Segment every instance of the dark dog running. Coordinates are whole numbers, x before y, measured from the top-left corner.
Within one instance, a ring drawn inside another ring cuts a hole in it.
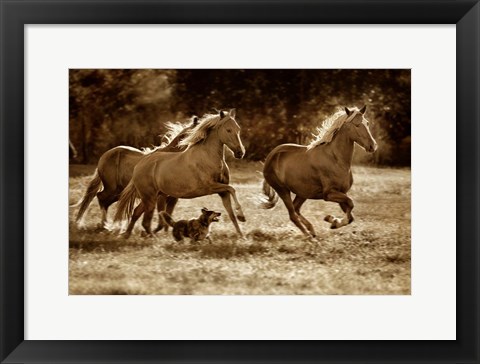
[[[182,220],[175,222],[169,214],[164,211],[160,214],[167,224],[173,227],[173,236],[176,241],[182,241],[184,237],[190,238],[192,242],[196,242],[206,238],[210,241],[209,235],[210,225],[213,222],[218,222],[221,215],[221,213],[202,208],[202,213],[198,219]]]

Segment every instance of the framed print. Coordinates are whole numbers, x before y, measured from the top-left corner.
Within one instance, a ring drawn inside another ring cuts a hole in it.
[[[27,362],[277,362],[478,362],[478,222],[479,30],[480,6],[477,1],[399,2],[344,1],[264,2],[237,1],[215,2],[123,2],[2,1],[1,208],[1,362],[9,363]]]

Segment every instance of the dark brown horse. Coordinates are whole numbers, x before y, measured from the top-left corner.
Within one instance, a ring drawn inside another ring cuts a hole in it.
[[[182,198],[188,199],[213,194],[219,194],[226,210],[239,235],[242,235],[237,219],[245,221],[243,213],[234,188],[229,185],[229,173],[224,154],[224,145],[233,151],[236,158],[242,158],[246,152],[240,138],[240,128],[235,119],[235,109],[228,112],[222,111],[218,114],[207,114],[200,120],[199,125],[190,132],[188,136],[179,143],[183,146],[188,146],[186,150],[180,153],[158,152],[145,157],[136,165],[131,181],[121,195],[115,217],[115,222],[125,219],[131,219],[124,237],[129,237],[138,218],[145,212],[142,224],[147,234],[152,235],[150,227],[156,201],[164,201],[168,197],[177,199]],[[134,204],[137,197],[141,198],[141,203],[134,209]],[[234,199],[236,216],[232,208],[230,197]]]
[[[369,129],[369,123],[364,116],[366,105],[360,110],[355,108],[351,110],[347,108],[343,111],[337,112],[324,122],[316,139],[308,146],[293,144],[286,144],[280,145],[273,149],[266,159],[263,172],[264,176],[263,192],[267,197],[262,204],[262,208],[273,208],[278,200],[277,194],[283,201],[288,211],[291,221],[307,236],[315,237],[315,231],[312,224],[299,212],[306,199],[321,199],[338,203],[347,216],[341,219],[329,215],[324,218],[331,224],[331,228],[338,228],[351,223],[354,219],[352,212],[354,205],[352,200],[346,194],[352,186],[353,180],[351,168],[354,147],[354,143],[358,144],[368,152],[374,152],[378,147]],[[291,193],[296,195],[292,202]]]
[[[180,123],[167,123],[168,132],[164,137],[165,142],[160,146],[152,149],[146,148],[142,150],[127,146],[120,146],[110,149],[101,156],[94,174],[81,201],[74,206],[80,206],[76,219],[77,223],[80,222],[89,205],[95,196],[97,196],[102,213],[101,227],[106,229],[107,221],[107,214],[109,206],[118,200],[121,193],[130,181],[132,176],[135,165],[145,156],[160,151],[178,152],[184,150],[187,146],[180,146],[179,142],[186,136],[188,131],[198,125],[198,117],[193,117],[191,123],[187,125]],[[176,202],[174,199],[168,199],[168,211],[172,212]],[[102,191],[98,191],[103,187]]]

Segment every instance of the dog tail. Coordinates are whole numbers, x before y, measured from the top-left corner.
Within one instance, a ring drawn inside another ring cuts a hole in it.
[[[167,212],[163,211],[162,210],[161,215],[162,217],[167,224],[173,227],[175,223],[175,221],[173,219]]]
[[[264,196],[261,197],[260,202],[260,207],[264,209],[270,209],[274,207],[277,203],[279,198],[277,194],[273,188],[268,184],[266,180],[263,181],[262,191],[264,195]]]

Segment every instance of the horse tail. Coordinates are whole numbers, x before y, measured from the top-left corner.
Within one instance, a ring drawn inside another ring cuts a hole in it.
[[[173,219],[167,212],[163,211],[162,210],[161,215],[167,224],[173,227],[174,227],[175,223],[175,221]]]
[[[264,209],[270,209],[274,207],[277,203],[279,198],[277,194],[274,189],[270,186],[266,180],[263,181],[262,191],[265,196],[266,197],[261,198],[261,200],[260,207]]]
[[[92,179],[88,185],[87,189],[84,195],[80,201],[76,204],[69,206],[74,207],[80,206],[79,210],[76,217],[76,222],[80,221],[83,216],[89,205],[96,195],[102,186],[102,181],[98,173],[98,169],[96,169]]]
[[[129,183],[126,187],[121,194],[119,199],[116,213],[114,219],[115,222],[125,220],[123,219],[128,219],[132,216],[135,205],[135,201],[137,197],[137,191],[132,179]]]

